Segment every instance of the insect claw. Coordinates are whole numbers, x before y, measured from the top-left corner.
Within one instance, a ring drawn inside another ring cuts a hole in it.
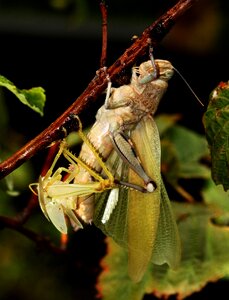
[[[33,186],[36,186],[37,189],[38,183],[31,183],[30,185],[29,183],[29,188],[34,195],[38,196],[37,190],[36,192],[33,188]]]

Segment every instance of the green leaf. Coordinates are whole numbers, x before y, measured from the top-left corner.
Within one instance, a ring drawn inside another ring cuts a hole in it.
[[[171,114],[173,115],[167,114],[161,114],[155,118],[155,121],[157,125],[159,132],[160,136],[161,136],[170,128],[175,125],[176,122],[181,119],[181,115],[177,114]]]
[[[41,115],[43,115],[43,110],[46,99],[45,92],[43,88],[41,87],[35,87],[28,90],[23,89],[21,90],[16,87],[13,83],[3,76],[0,75],[0,86],[2,86],[6,88],[10,91],[24,104],[28,106],[32,109],[37,112]]]
[[[206,183],[204,188],[202,192],[204,203],[212,207],[214,207],[214,209],[222,213],[223,212],[229,212],[229,191],[225,192],[223,189],[222,185],[216,186],[212,180],[208,180]]]
[[[210,96],[210,99],[207,110],[204,115],[203,121],[205,128],[207,140],[209,145],[211,154],[212,162],[212,177],[214,181],[217,185],[222,184],[225,190],[229,189],[229,129],[229,83],[220,83],[213,91]]]
[[[162,172],[165,172],[164,176],[168,179],[168,178],[173,179],[174,184],[179,178],[209,178],[209,170],[206,166],[201,163],[201,159],[209,156],[209,152],[205,138],[205,137],[198,134],[186,128],[179,125],[175,125],[175,122],[181,117],[178,115],[161,115],[155,119],[159,130],[161,138],[162,162]]]
[[[159,297],[165,297],[175,294],[181,299],[199,290],[210,281],[214,281],[229,275],[229,231],[227,226],[217,226],[212,221],[215,216],[215,208],[205,206],[198,204],[191,204],[173,203],[173,208],[176,215],[180,233],[182,245],[182,258],[181,263],[178,269],[174,271],[165,265],[159,266],[151,265],[148,269],[142,280],[139,284],[135,284],[128,278],[127,269],[127,255],[125,251],[114,243],[111,239],[107,238],[108,248],[108,253],[101,263],[104,270],[99,277],[98,288],[100,292],[103,296],[103,300],[119,299],[132,300],[142,300],[145,293],[152,293]],[[224,201],[228,200],[226,194],[224,194]]]
[[[208,178],[209,174],[208,168],[204,167],[200,162],[201,159],[209,154],[207,145],[206,141],[204,137],[188,129],[181,126],[176,125],[169,130],[165,138],[167,140],[174,146],[176,153],[180,166],[179,174],[179,178]]]
[[[103,272],[100,275],[97,284],[97,289],[102,297],[103,300],[112,300],[116,299],[123,300],[138,300],[142,299],[144,294],[147,288],[147,284],[148,272],[144,276],[141,282],[137,283],[132,282],[128,275],[128,256],[127,251],[116,244],[111,238],[107,238],[106,241],[108,248],[108,253],[106,257],[102,261]]]
[[[207,204],[214,208],[215,215],[212,219],[213,223],[219,226],[229,226],[229,191],[225,192],[223,189],[222,185],[220,185],[216,186],[212,180],[208,180],[206,184],[204,189],[202,193],[204,201]]]
[[[181,195],[189,201],[193,201],[192,196],[185,191],[179,184],[180,179],[210,179],[210,169],[200,161],[209,156],[209,151],[205,137],[198,134],[188,129],[178,125],[173,125],[175,126],[171,126],[163,133],[161,142],[162,162],[161,170],[167,182],[171,184]]]

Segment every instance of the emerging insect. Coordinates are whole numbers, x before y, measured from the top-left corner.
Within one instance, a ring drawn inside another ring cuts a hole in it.
[[[79,158],[72,154],[67,148],[67,144],[65,140],[61,142],[59,149],[50,168],[44,177],[40,177],[38,183],[29,184],[31,189],[35,194],[32,186],[37,186],[39,203],[42,211],[48,220],[52,222],[55,227],[62,233],[66,234],[67,232],[66,215],[70,220],[72,225],[75,230],[83,227],[80,219],[84,220],[84,213],[79,209],[80,205],[78,199],[87,197],[97,193],[101,193],[108,189],[112,189],[111,196],[117,188],[117,185],[127,186],[143,191],[145,189],[136,185],[123,182],[115,179],[102,160],[97,152],[82,131],[82,126],[79,119],[76,115],[75,117],[78,121],[79,127],[78,133],[91,150],[93,154],[96,158],[105,175],[104,177],[95,171]],[[53,174],[53,171],[58,160],[62,154],[70,164],[70,168],[59,167]],[[81,178],[81,183],[78,182],[74,183],[75,178],[79,175],[79,172],[90,175],[90,181]],[[67,177],[63,179],[63,173],[66,173]],[[107,212],[104,213],[104,218],[107,218]],[[87,222],[92,222],[92,219]]]
[[[119,244],[128,249],[128,262],[129,274],[133,281],[137,282],[141,280],[150,261],[159,264],[167,263],[170,267],[174,268],[179,264],[180,256],[180,241],[177,227],[173,215],[169,199],[162,180],[160,170],[160,141],[158,131],[152,116],[155,112],[160,101],[168,86],[168,80],[173,76],[173,68],[170,62],[163,60],[156,60],[152,59],[143,63],[138,67],[133,68],[130,84],[111,89],[111,96],[107,97],[105,103],[99,110],[96,116],[96,120],[87,137],[96,150],[106,162],[107,167],[111,170],[114,177],[137,186],[142,186],[143,190],[116,188],[107,193],[103,193],[94,199],[94,195],[83,197],[78,197],[77,201],[80,205],[77,211],[86,223],[93,219],[94,223],[107,235],[112,237]],[[101,165],[88,145],[84,143],[79,157],[89,166],[101,173]],[[92,176],[81,167],[75,178],[75,183],[81,182],[83,176],[89,182]],[[96,205],[94,210],[94,201]]]
[[[60,145],[59,150],[50,168],[44,177],[39,177],[39,183],[35,183],[30,185],[31,190],[34,192],[32,188],[33,184],[37,186],[39,203],[42,211],[48,220],[52,222],[59,231],[65,234],[67,233],[66,215],[70,219],[72,226],[77,229],[83,227],[76,213],[77,209],[77,205],[76,196],[87,196],[96,193],[100,193],[107,189],[115,187],[114,177],[108,170],[98,155],[97,158],[100,162],[103,169],[107,176],[107,180],[91,169],[82,161],[74,155],[67,149],[67,145],[65,140],[63,140]],[[73,183],[74,178],[76,177],[79,171],[79,166],[83,167],[95,181],[92,181],[80,184],[81,183]],[[58,160],[62,154],[70,164],[69,169],[60,166],[53,174],[53,171]],[[67,178],[62,182],[63,173],[67,173]],[[84,136],[80,126],[79,135]],[[86,137],[84,137],[84,141],[86,141]],[[91,151],[94,151],[93,147]],[[81,125],[80,120],[79,123]],[[97,156],[96,151],[95,154]]]
[[[51,168],[44,178],[40,178],[38,186],[38,194],[41,207],[47,218],[51,220],[58,230],[65,233],[67,232],[65,217],[67,214],[75,229],[83,227],[77,216],[87,223],[94,222],[106,235],[110,236],[119,244],[128,249],[129,274],[133,281],[137,282],[141,280],[150,261],[159,264],[168,263],[173,269],[178,265],[180,258],[180,242],[177,228],[167,194],[160,173],[160,141],[158,131],[152,116],[155,112],[160,101],[168,86],[168,80],[173,76],[173,67],[169,61],[152,59],[133,69],[130,84],[111,89],[111,94],[106,98],[105,103],[99,110],[96,116],[96,121],[86,138],[83,134],[80,127],[79,134],[84,142],[79,157],[72,155],[65,147],[61,148]],[[71,169],[60,168],[52,175],[54,166],[61,152],[71,164]],[[63,183],[61,180],[63,171],[67,171],[70,175]],[[95,197],[96,193],[101,193],[101,197]],[[104,192],[108,188],[110,192]],[[130,187],[126,189],[121,186]]]

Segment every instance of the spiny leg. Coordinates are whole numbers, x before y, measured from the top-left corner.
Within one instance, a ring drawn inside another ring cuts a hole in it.
[[[78,164],[82,166],[85,170],[89,172],[91,176],[95,178],[96,180],[101,181],[104,179],[97,173],[93,170],[84,162],[78,157],[77,157],[69,151],[66,149],[63,154],[68,161],[72,164]]]
[[[65,140],[62,140],[59,146],[59,149],[53,161],[51,166],[50,167],[48,171],[44,177],[44,180],[47,179],[52,176],[53,170],[56,164],[67,145]]]
[[[66,141],[64,140],[60,142],[59,149],[50,167],[44,177],[40,177],[39,183],[31,183],[29,186],[30,190],[36,195],[37,195],[37,192],[34,191],[32,187],[34,186],[42,188],[46,185],[58,180],[61,180],[61,172],[63,171],[67,171],[66,169],[62,168],[57,169],[54,174],[52,174],[56,164],[63,152],[66,147]]]
[[[123,161],[127,163],[132,170],[135,171],[144,182],[146,186],[146,192],[153,192],[156,188],[156,184],[146,173],[142,165],[140,160],[135,152],[135,150],[132,142],[130,138],[125,135],[124,132],[118,131],[111,133],[111,138],[115,149],[120,156],[123,160]],[[130,186],[131,185],[124,184],[127,186],[132,187],[138,190],[140,189],[134,185]]]
[[[110,181],[113,182],[114,180],[114,178],[112,174],[107,167],[105,163],[104,163],[97,150],[91,142],[84,134],[82,130],[82,124],[78,116],[75,116],[75,118],[77,118],[79,125],[78,133],[81,138],[83,141],[90,149],[93,153],[101,167],[104,172]],[[90,169],[91,171],[91,168]]]

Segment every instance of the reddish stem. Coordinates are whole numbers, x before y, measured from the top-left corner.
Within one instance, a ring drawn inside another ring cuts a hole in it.
[[[107,52],[107,38],[108,34],[107,29],[107,7],[104,0],[100,2],[100,7],[102,18],[102,50],[100,62],[100,67],[102,68],[106,66]]]

